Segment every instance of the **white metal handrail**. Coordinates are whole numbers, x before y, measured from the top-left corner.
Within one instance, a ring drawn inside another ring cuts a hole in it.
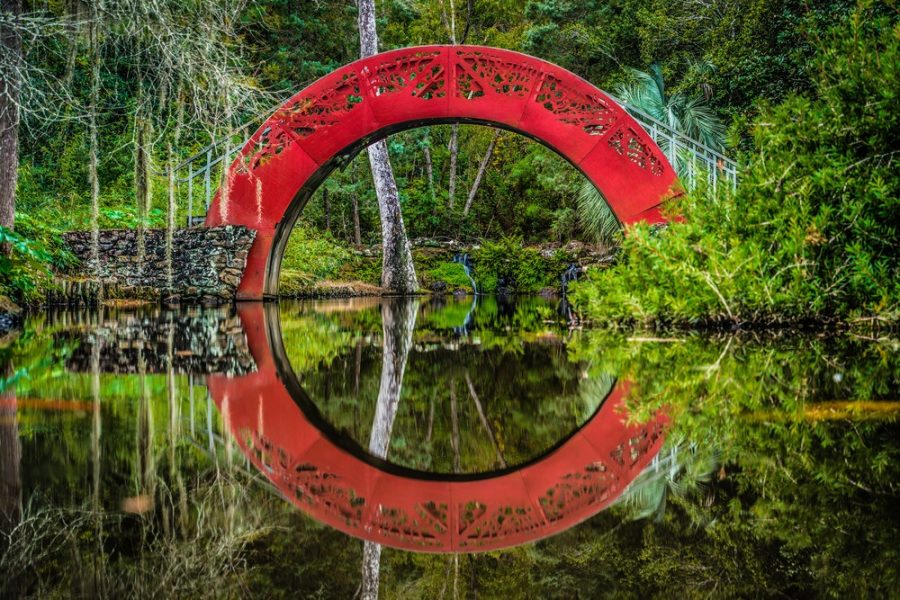
[[[714,194],[718,192],[720,180],[724,180],[730,187],[732,192],[737,188],[739,170],[737,162],[700,141],[687,136],[642,110],[610,96],[615,101],[632,115],[645,130],[664,153],[688,191],[695,190],[704,177]]]

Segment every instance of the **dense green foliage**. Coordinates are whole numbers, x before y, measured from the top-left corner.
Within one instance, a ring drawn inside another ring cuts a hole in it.
[[[676,228],[658,240],[639,230],[629,237],[628,269],[641,270],[614,300],[583,299],[590,315],[643,319],[653,315],[678,320],[729,318],[744,319],[775,311],[785,317],[891,311],[890,284],[891,231],[873,229],[893,207],[870,196],[895,197],[891,176],[894,129],[891,89],[895,84],[890,47],[878,63],[862,55],[892,43],[886,30],[897,16],[887,3],[832,0],[726,1],[579,2],[494,0],[474,3],[458,2],[451,20],[448,2],[385,2],[378,5],[382,48],[449,42],[453,20],[457,41],[493,45],[532,53],[570,69],[608,91],[633,89],[634,73],[652,73],[663,106],[674,105],[683,122],[685,106],[703,106],[703,119],[734,124],[731,149],[746,148],[744,184],[734,201],[713,205],[698,196],[677,209],[695,229],[692,240],[675,249]],[[139,45],[152,39],[153,23],[138,29],[145,38],[124,36],[112,15],[100,38],[100,227],[162,226],[165,221],[166,182],[158,173],[168,160],[181,160],[259,111],[357,56],[355,4],[297,6],[284,0],[265,0],[248,4],[231,26],[237,35],[212,40],[228,66],[230,81],[244,92],[226,97],[227,111],[205,91],[189,102],[162,87],[158,98],[146,98],[146,85],[180,81],[163,65],[156,69]],[[461,212],[493,132],[482,127],[460,126],[456,199],[449,199],[451,126],[437,126],[393,135],[389,145],[409,236],[486,241],[517,235],[525,242],[611,239],[601,226],[614,224],[596,202],[579,202],[584,177],[550,150],[507,132],[501,134],[469,214]],[[322,278],[352,278],[376,284],[378,266],[372,260],[358,261],[332,244],[379,243],[378,210],[364,155],[326,181],[307,206],[297,238],[310,246],[305,252],[294,242],[285,261],[285,289],[299,293]],[[24,237],[34,237],[26,223],[40,223],[48,233],[89,226],[88,133],[77,120],[42,121],[31,112],[23,132],[18,211]],[[89,103],[90,45],[85,29],[47,28],[47,34],[27,47],[26,59],[53,81],[71,81],[70,114],[81,115]],[[149,206],[135,202],[135,146],[143,118],[152,124]],[[505,274],[482,268],[487,290],[496,277],[515,276],[522,291],[538,289],[556,276],[527,274],[527,260],[517,261],[523,272]],[[42,287],[19,277],[4,286],[21,299]],[[777,242],[774,248],[746,248],[744,234],[751,230]],[[670,267],[641,263],[637,255],[659,252],[666,243]],[[853,33],[827,33],[834,22],[867,21]],[[760,228],[778,207],[808,219],[778,219],[776,224]],[[185,222],[187,189],[179,186],[176,223]],[[31,7],[53,17],[67,16],[67,4]],[[719,226],[723,245],[696,241]],[[194,208],[202,213],[202,184],[194,185]],[[426,288],[437,265],[428,264],[422,273]],[[166,5],[166,19],[189,9]],[[360,240],[354,234],[354,199],[360,226]],[[631,301],[640,282],[645,282],[642,300]],[[775,171],[796,159],[798,164],[785,173]],[[601,303],[633,308],[610,312]],[[181,36],[183,23],[176,19],[172,32]],[[210,18],[197,3],[201,24]],[[172,157],[166,145],[179,136]],[[178,129],[181,108],[189,115]],[[684,280],[691,290],[674,287]]]
[[[897,214],[900,209],[900,172],[896,165],[900,132],[900,77],[900,26],[895,18],[875,18],[870,10],[859,10],[849,22],[822,37],[813,67],[817,77],[812,94],[791,96],[781,104],[764,106],[752,127],[754,150],[746,156],[747,166],[735,196],[721,200],[699,193],[673,207],[685,218],[659,234],[646,227],[634,227],[625,238],[620,265],[610,270],[596,273],[591,283],[580,286],[576,297],[591,318],[644,322],[765,321],[847,318],[856,315],[876,315],[896,319],[900,294],[897,249],[900,245]]]
[[[327,288],[335,282],[359,283],[377,287],[380,277],[381,258],[379,247],[358,249],[336,238],[329,232],[319,232],[307,225],[300,225],[293,231],[285,252],[279,286],[279,293],[287,297],[328,295]],[[473,264],[473,275],[479,293],[537,293],[549,287],[559,292],[560,277],[574,259],[567,251],[553,246],[527,246],[522,237],[505,236],[461,251],[468,254]],[[421,286],[427,290],[472,292],[472,284],[461,264],[452,260],[461,250],[425,244],[413,250],[412,255]],[[367,287],[368,292],[377,291],[376,287]]]

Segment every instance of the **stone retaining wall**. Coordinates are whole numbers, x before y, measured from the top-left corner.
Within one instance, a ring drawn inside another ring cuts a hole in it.
[[[255,371],[256,366],[247,346],[247,342],[239,317],[227,308],[193,309],[187,313],[161,312],[159,308],[155,312],[119,313],[75,335],[68,331],[58,334],[61,340],[78,342],[66,363],[67,370],[78,372],[91,372],[94,349],[98,345],[99,370],[104,373],[164,373],[170,368],[176,373],[201,375],[212,374],[242,375]]]
[[[168,302],[186,301],[213,304],[232,300],[243,273],[249,251],[255,237],[255,231],[237,225],[212,228],[200,227],[173,231],[171,275],[168,268],[166,238],[166,230],[157,229],[144,231],[143,249],[140,253],[138,230],[105,230],[100,232],[99,244],[99,279],[108,296],[121,298],[158,299]],[[81,263],[66,276],[75,279],[94,279],[98,274],[92,263],[91,232],[71,232],[64,234],[64,240]]]

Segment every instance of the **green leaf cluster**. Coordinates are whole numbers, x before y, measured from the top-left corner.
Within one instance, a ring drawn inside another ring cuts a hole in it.
[[[597,320],[636,321],[645,323],[756,322],[849,319],[862,315],[896,318],[900,296],[900,275],[897,262],[900,171],[896,167],[900,129],[900,70],[900,27],[896,18],[876,17],[865,6],[819,41],[815,96],[793,95],[781,104],[764,106],[752,126],[754,150],[743,158],[747,166],[736,194],[722,199],[700,192],[671,206],[672,213],[684,216],[660,233],[644,225],[630,229],[623,244],[622,261],[612,269],[592,274],[591,280],[578,286],[575,298],[586,315]]]
[[[559,283],[559,278],[571,259],[565,252],[558,251],[548,258],[544,258],[536,248],[526,246],[522,238],[515,236],[507,236],[495,241],[486,241],[473,255],[475,270],[474,275],[480,291],[493,292],[499,288],[518,293],[535,293],[546,287],[556,287]]]

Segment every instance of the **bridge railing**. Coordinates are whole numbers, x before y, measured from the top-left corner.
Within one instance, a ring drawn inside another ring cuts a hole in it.
[[[664,153],[678,175],[682,183],[688,191],[694,191],[704,179],[712,194],[717,194],[723,185],[732,192],[737,188],[739,170],[737,162],[700,141],[687,136],[642,110],[610,96],[640,124]]]
[[[664,153],[688,191],[694,191],[703,181],[714,195],[723,189],[733,191],[737,187],[739,171],[737,162],[703,143],[678,132],[670,126],[638,108],[610,96],[615,101],[621,105],[645,130]],[[191,227],[202,223],[222,176],[224,166],[230,163],[252,133],[267,118],[267,114],[254,117],[232,131],[230,135],[214,141],[174,167],[176,185],[187,184],[187,225]]]
[[[222,178],[224,166],[229,164],[262,120],[258,118],[247,122],[232,131],[230,135],[214,141],[200,150],[195,154],[174,166],[175,182],[179,187],[186,184],[187,192],[187,225],[191,227],[202,224],[216,190]],[[242,140],[235,144],[234,139]]]

